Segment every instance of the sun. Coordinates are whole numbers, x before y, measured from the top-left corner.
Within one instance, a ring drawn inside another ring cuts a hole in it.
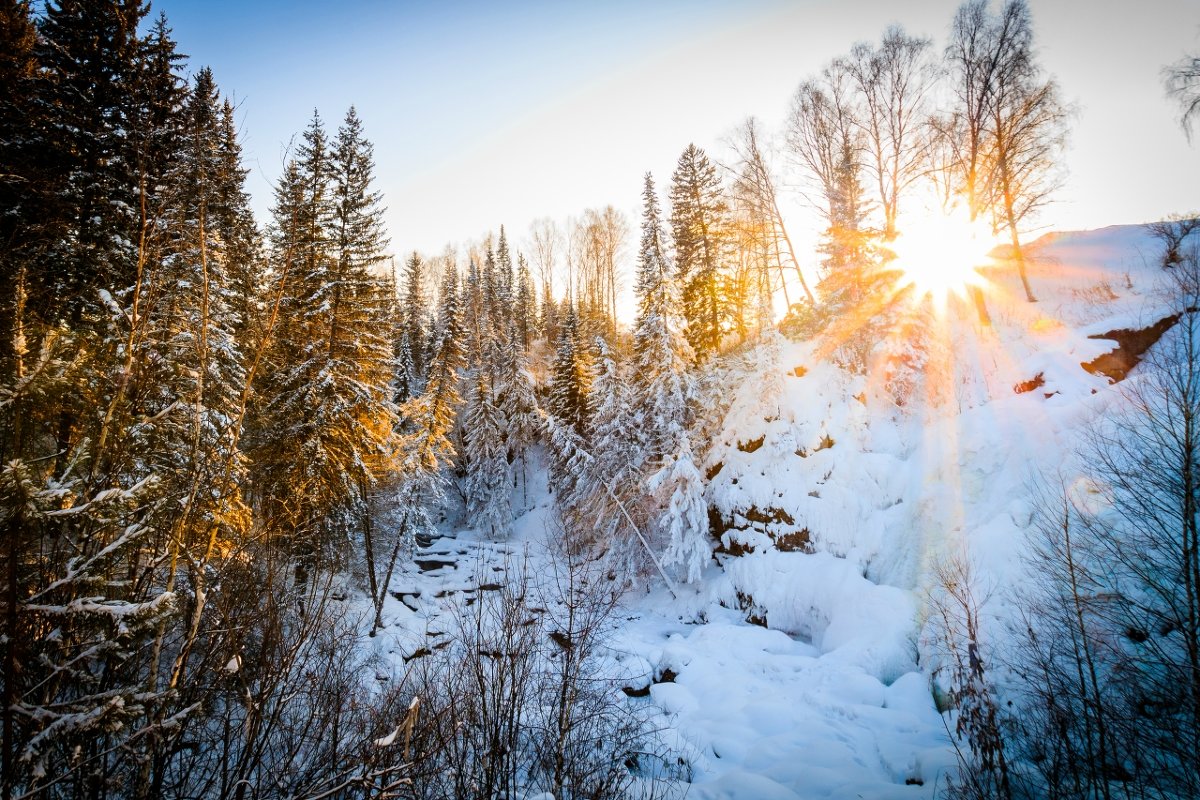
[[[979,223],[972,223],[957,209],[949,213],[932,212],[904,220],[899,237],[889,246],[896,255],[891,265],[901,272],[901,285],[913,287],[918,298],[930,297],[940,305],[952,294],[964,297],[967,287],[982,285],[983,279],[977,269],[991,262],[989,255],[998,242],[988,227]]]

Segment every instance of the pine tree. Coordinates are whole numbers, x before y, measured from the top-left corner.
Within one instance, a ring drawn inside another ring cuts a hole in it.
[[[688,339],[698,357],[704,358],[716,353],[719,349],[725,312],[721,289],[720,271],[724,264],[729,232],[728,210],[716,169],[702,149],[690,144],[680,157],[672,179],[670,220],[675,248],[677,279],[680,285]]]

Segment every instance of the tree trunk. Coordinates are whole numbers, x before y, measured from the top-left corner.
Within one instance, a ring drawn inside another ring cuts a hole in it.
[[[775,198],[773,195],[771,200],[774,215],[780,231],[787,246],[789,255],[796,271],[802,288],[810,304],[815,306],[815,298],[807,283],[796,257],[793,245],[784,223]]]
[[[1036,298],[1033,293],[1027,276],[1025,258],[1021,247],[1014,210],[1012,194],[1008,182],[1007,175],[1004,175],[1004,189],[1006,221],[1010,232],[1011,243],[1013,250],[1013,258],[1017,265],[1019,276],[1028,302],[1033,303],[1037,302]]]

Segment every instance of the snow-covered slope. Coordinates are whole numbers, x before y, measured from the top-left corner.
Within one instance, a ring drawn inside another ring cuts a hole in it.
[[[987,273],[986,298],[993,325],[983,327],[970,303],[954,300],[929,319],[930,365],[922,385],[899,407],[879,375],[856,376],[815,358],[813,344],[791,342],[749,367],[707,461],[710,502],[721,522],[723,551],[684,619],[705,618],[708,624],[650,627],[651,611],[628,634],[629,644],[678,673],[673,685],[653,688],[652,697],[675,715],[673,725],[697,752],[696,797],[930,797],[953,763],[945,728],[931,699],[930,655],[923,643],[930,565],[951,553],[966,553],[985,586],[999,588],[1021,580],[1019,556],[1032,515],[1031,484],[1038,475],[1071,475],[1073,450],[1084,427],[1118,397],[1109,378],[1083,367],[1119,345],[1096,334],[1148,328],[1167,315],[1160,245],[1143,226],[1120,226],[1097,231],[1046,235],[1030,249],[1029,276],[1039,302],[1028,304],[1013,269],[999,265]],[[1004,620],[1002,591],[984,612]],[[663,608],[662,597],[646,607]]]
[[[987,586],[1002,587],[1022,580],[1019,557],[1032,516],[1031,487],[1037,475],[1072,477],[1074,447],[1083,429],[1119,397],[1107,375],[1084,368],[1120,344],[1097,334],[1149,328],[1167,315],[1159,245],[1143,226],[1120,226],[1097,231],[1048,235],[1030,247],[1029,277],[1039,302],[1027,303],[1011,267],[988,270],[985,294],[993,325],[983,326],[970,303],[955,299],[923,324],[930,343],[930,368],[901,406],[880,374],[854,375],[816,357],[813,343],[782,342],[733,371],[732,404],[707,455],[708,495],[720,548],[701,582],[673,598],[661,587],[634,598],[614,643],[613,665],[649,687],[649,696],[629,702],[651,704],[692,769],[692,798],[931,798],[955,762],[944,723],[933,703],[928,647],[923,644],[931,566],[950,553],[966,553]],[[408,656],[420,648],[430,620],[441,614],[429,581],[453,582],[450,569],[413,575],[425,592],[388,608],[399,651]],[[541,495],[504,550],[531,549],[545,532],[549,498]],[[1002,598],[985,610],[1001,628],[1005,614]],[[462,545],[461,550],[493,550],[493,545]]]

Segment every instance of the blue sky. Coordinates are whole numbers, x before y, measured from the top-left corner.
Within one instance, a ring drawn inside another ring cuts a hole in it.
[[[748,114],[759,115],[771,129],[780,125],[795,84],[860,39],[874,39],[893,21],[942,45],[957,0],[713,0],[654,2],[281,2],[277,0],[155,0],[155,10],[165,10],[193,69],[209,64],[224,92],[236,99],[256,211],[264,221],[289,140],[304,127],[316,106],[332,130],[354,103],[373,142],[395,251],[440,251],[447,242],[463,242],[505,223],[518,243],[535,216],[563,217],[609,203],[636,215],[642,174],[649,169],[665,185],[677,155],[690,140],[720,156],[722,138]],[[1046,217],[1048,227],[1077,228],[1146,220],[1200,206],[1200,149],[1187,144],[1160,87],[1161,66],[1200,46],[1200,4],[1192,0],[1031,0],[1042,60],[1079,108],[1068,162],[1069,182]],[[796,228],[808,228],[807,215],[798,207]]]

